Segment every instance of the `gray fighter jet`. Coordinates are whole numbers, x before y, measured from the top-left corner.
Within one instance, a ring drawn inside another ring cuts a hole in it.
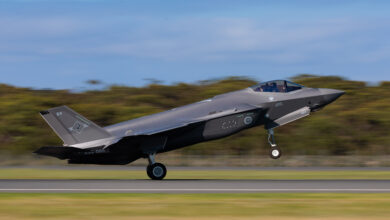
[[[65,159],[72,164],[113,164],[122,165],[130,163],[140,158],[148,158],[147,174],[151,179],[160,180],[166,176],[167,171],[165,165],[155,162],[155,154],[169,151],[202,142],[222,138],[252,127],[263,125],[268,132],[268,141],[270,145],[270,157],[276,159],[281,156],[281,149],[276,145],[273,129],[277,127],[307,116],[312,112],[320,109],[340,97],[344,92],[339,90],[329,89],[309,88],[286,80],[276,80],[263,83],[241,90],[223,94],[215,97],[159,113],[127,121],[106,127],[100,127],[69,108],[65,106],[54,108],[39,112],[55,132],[64,142],[64,146],[49,146],[38,149],[35,153]]]

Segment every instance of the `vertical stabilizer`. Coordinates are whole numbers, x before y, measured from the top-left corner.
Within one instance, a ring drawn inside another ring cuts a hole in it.
[[[111,135],[104,129],[100,127],[94,123],[90,121],[66,106],[62,106],[39,112],[41,115],[49,125],[55,132],[63,141],[65,145],[72,145],[92,141],[111,137]]]

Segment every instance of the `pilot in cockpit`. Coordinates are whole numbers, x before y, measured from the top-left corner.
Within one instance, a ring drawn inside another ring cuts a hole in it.
[[[272,81],[259,84],[253,87],[254,91],[259,92],[272,92],[285,93],[301,89],[304,87],[298,84],[287,81],[279,80],[277,81]]]
[[[272,82],[270,88],[270,92],[278,92],[277,84],[274,82]]]

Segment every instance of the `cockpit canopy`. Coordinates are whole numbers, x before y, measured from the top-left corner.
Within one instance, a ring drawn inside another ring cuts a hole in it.
[[[305,86],[303,86],[289,81],[283,80],[273,80],[275,81],[270,81],[262,83],[256,85],[251,87],[254,91],[259,92],[272,92],[285,93],[301,89]]]

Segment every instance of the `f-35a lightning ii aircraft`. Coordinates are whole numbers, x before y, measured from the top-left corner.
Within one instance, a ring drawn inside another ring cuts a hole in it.
[[[273,129],[306,116],[311,112],[316,111],[340,97],[344,92],[339,90],[329,89],[309,88],[284,80],[276,80],[259,84],[245,89],[216,96],[212,98],[159,113],[127,121],[106,127],[100,127],[69,108],[65,106],[53,108],[46,111],[41,111],[40,114],[63,141],[65,146],[49,146],[38,149],[35,153],[65,159],[72,164],[109,164],[124,165],[132,162],[140,158],[148,158],[147,175],[154,180],[161,180],[166,176],[167,170],[163,164],[155,162],[155,154],[165,152],[206,141],[222,138],[252,127],[263,125],[268,132],[268,141],[270,145],[270,157],[276,159],[281,156],[281,151],[275,142]]]

